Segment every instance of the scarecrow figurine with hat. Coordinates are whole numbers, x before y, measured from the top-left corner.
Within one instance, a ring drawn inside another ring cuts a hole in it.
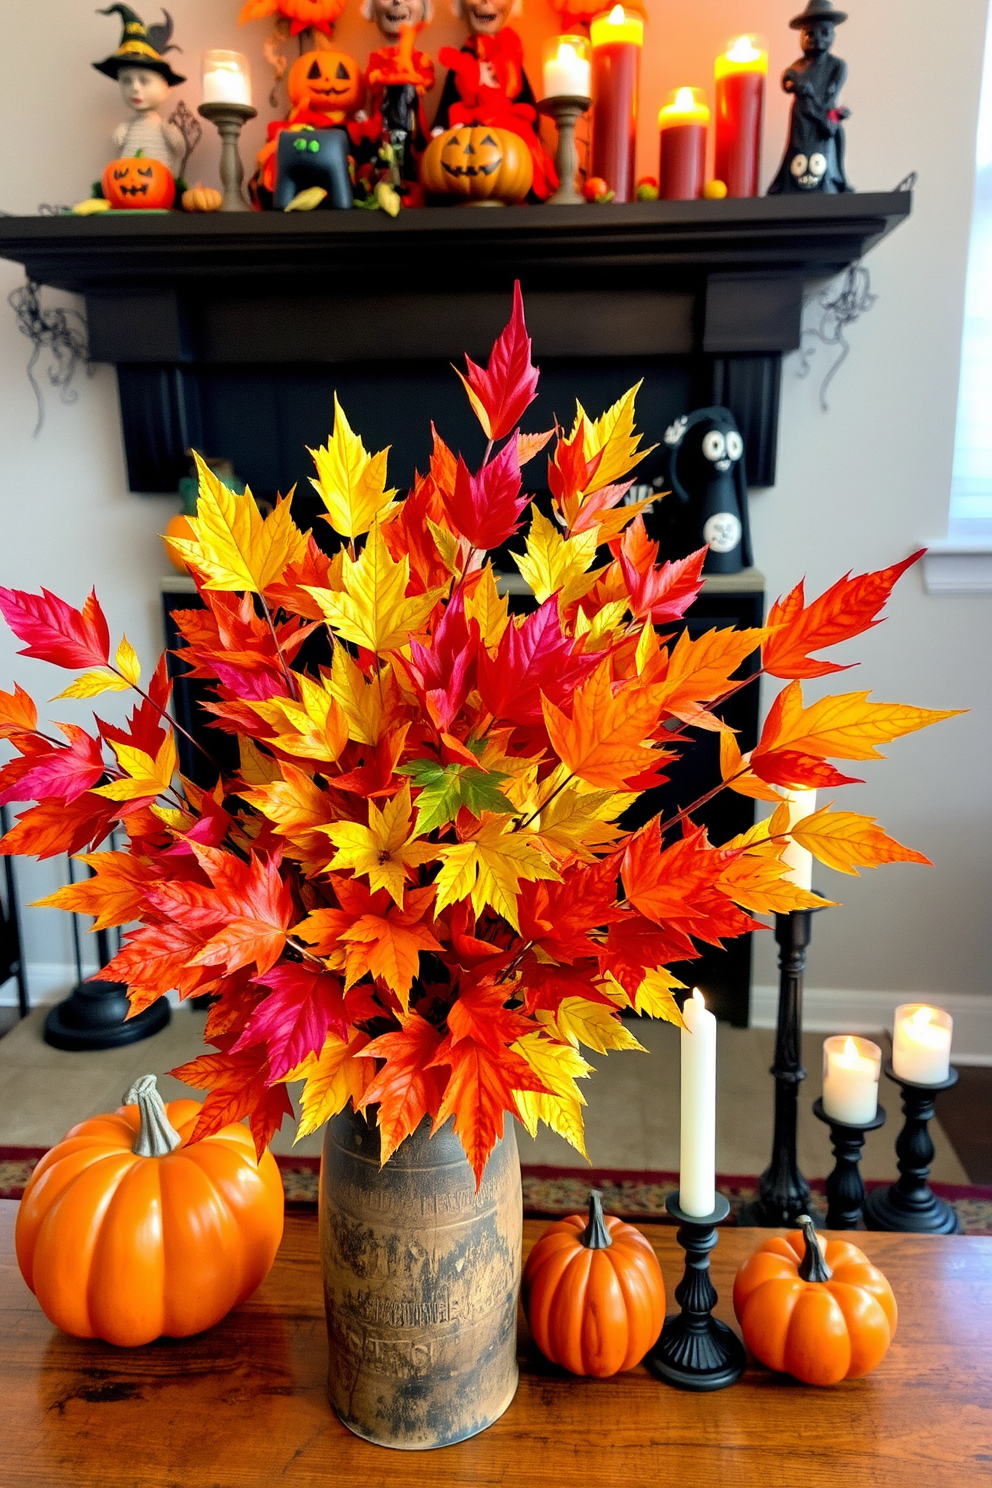
[[[837,105],[836,99],[847,77],[847,64],[830,54],[837,26],[847,20],[847,14],[835,8],[830,0],[809,0],[804,12],[790,22],[791,28],[800,31],[803,56],[784,72],[781,84],[785,92],[794,95],[788,144],[780,170],[769,188],[769,194],[844,193],[852,190],[845,177],[843,123],[851,111]]]
[[[173,24],[171,16],[163,9],[164,23],[146,27],[132,8],[117,2],[98,14],[117,14],[121,17],[123,28],[121,43],[115,53],[92,66],[119,83],[124,102],[133,118],[119,126],[111,136],[118,155],[132,157],[140,153],[165,165],[175,178],[180,176],[187,148],[186,141],[180,129],[162,117],[158,110],[166,102],[170,89],[186,80],[174,72],[164,54],[177,48],[171,42]]]

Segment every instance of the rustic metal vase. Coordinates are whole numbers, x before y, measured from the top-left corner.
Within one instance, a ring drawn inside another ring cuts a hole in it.
[[[319,1226],[329,1342],[329,1400],[341,1420],[355,1435],[384,1446],[412,1450],[447,1446],[480,1433],[501,1416],[513,1399],[518,1381],[516,1353],[517,1305],[521,1273],[522,1207],[519,1161],[511,1121],[488,1161],[480,1189],[450,1121],[432,1139],[427,1119],[379,1169],[379,1134],[374,1122],[349,1110],[330,1120],[325,1131],[320,1181]]]

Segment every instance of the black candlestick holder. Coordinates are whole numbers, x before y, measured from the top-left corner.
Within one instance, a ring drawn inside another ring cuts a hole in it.
[[[697,1392],[717,1390],[737,1382],[746,1367],[746,1350],[732,1329],[711,1315],[718,1296],[709,1275],[709,1254],[718,1242],[717,1226],[727,1218],[731,1208],[725,1197],[717,1193],[714,1213],[704,1217],[689,1216],[679,1206],[677,1194],[670,1194],[665,1206],[680,1226],[676,1237],[686,1254],[685,1274],[674,1295],[682,1311],[667,1316],[660,1336],[644,1361],[655,1376],[676,1387]]]
[[[826,1182],[827,1209],[826,1228],[836,1230],[852,1230],[857,1228],[865,1205],[866,1193],[860,1170],[860,1161],[866,1133],[880,1128],[886,1120],[886,1112],[880,1106],[873,1121],[857,1126],[838,1121],[827,1114],[823,1107],[822,1099],[818,1098],[812,1108],[815,1116],[829,1126],[835,1165]]]
[[[946,1080],[938,1084],[921,1084],[906,1080],[896,1075],[889,1061],[884,1067],[885,1075],[900,1086],[905,1122],[896,1143],[897,1164],[901,1178],[893,1186],[872,1191],[865,1203],[865,1220],[868,1230],[942,1234],[961,1233],[961,1223],[954,1208],[933,1193],[927,1181],[935,1152],[928,1125],[934,1114],[935,1095],[956,1085],[958,1074],[952,1068]]]
[[[807,949],[811,939],[813,910],[799,910],[775,915],[775,937],[779,947],[780,986],[774,1062],[770,1072],[776,1080],[772,1160],[759,1179],[759,1198],[742,1207],[737,1222],[744,1226],[794,1227],[800,1215],[809,1213],[811,1189],[798,1167],[797,1154],[798,1088],[807,1075],[802,1063],[802,998]]]

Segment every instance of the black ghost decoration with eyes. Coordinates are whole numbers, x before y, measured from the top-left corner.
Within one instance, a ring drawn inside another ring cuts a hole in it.
[[[683,505],[688,539],[693,547],[709,546],[704,572],[714,574],[733,574],[753,564],[748,517],[748,502],[743,440],[731,412],[723,407],[708,407],[679,418],[665,433],[665,443],[670,448],[669,478],[674,494]]]
[[[316,186],[324,189],[328,194],[320,206],[330,209],[350,209],[354,203],[348,164],[349,136],[342,127],[320,130],[306,126],[298,130],[285,129],[278,136],[276,185],[273,197],[274,210],[285,210],[300,192]]]

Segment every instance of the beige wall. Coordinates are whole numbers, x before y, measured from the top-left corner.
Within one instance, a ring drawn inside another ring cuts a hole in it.
[[[879,304],[851,333],[852,355],[833,387],[829,415],[819,410],[816,383],[827,362],[821,352],[810,380],[798,381],[795,357],[786,362],[778,486],[753,498],[754,546],[774,594],[805,573],[814,592],[846,570],[883,566],[945,531],[985,2],[966,0],[939,9],[893,0],[852,0],[852,20],[839,31],[837,51],[850,63],[849,170],[862,190],[891,188],[913,168],[921,173],[914,217],[869,259]],[[877,814],[891,832],[934,857],[935,869],[896,868],[855,881],[823,873],[822,887],[846,905],[818,921],[809,982],[822,988],[983,994],[990,960],[989,851],[992,803],[988,755],[990,599],[927,596],[914,573],[904,581],[886,624],[850,648],[866,665],[849,677],[851,687],[874,687],[881,698],[972,709],[968,717],[892,746],[890,763],[867,767],[869,783],[846,794],[851,806]],[[44,584],[76,602],[95,581],[115,628],[125,627],[147,663],[159,645],[156,582],[163,563],[157,536],[174,504],[127,494],[112,371],[99,367],[70,408],[48,393],[45,429],[33,440],[34,402],[23,373],[28,347],[0,302],[0,582],[28,587]],[[0,100],[0,207],[17,213],[79,198],[108,158],[107,137],[120,115],[114,87],[88,65],[113,48],[117,24],[78,0],[4,0],[5,78]],[[770,0],[651,0],[644,70],[640,169],[651,171],[656,150],[651,119],[664,92],[683,83],[705,84],[721,39],[743,23],[764,30],[770,40],[773,76],[765,144],[766,180],[778,165],[787,109],[773,78],[797,53],[788,4]],[[181,92],[195,108],[199,53],[208,45],[235,45],[252,55],[257,93],[264,101],[263,24],[237,30],[238,0],[170,0],[191,81]],[[29,957],[38,964],[68,960],[67,927],[53,912],[32,911],[28,928]],[[14,645],[0,635],[0,686],[15,672],[41,699],[58,690],[44,666],[13,658]],[[530,0],[524,30],[535,77],[541,37],[557,28],[543,0]],[[371,35],[351,0],[338,42],[364,59]],[[428,50],[458,39],[461,27],[446,14],[430,31]],[[216,148],[208,133],[192,173],[215,181]],[[772,947],[758,949],[757,982],[774,981]],[[26,872],[28,892],[48,886],[52,869]],[[18,285],[19,270],[0,264],[0,292]]]

